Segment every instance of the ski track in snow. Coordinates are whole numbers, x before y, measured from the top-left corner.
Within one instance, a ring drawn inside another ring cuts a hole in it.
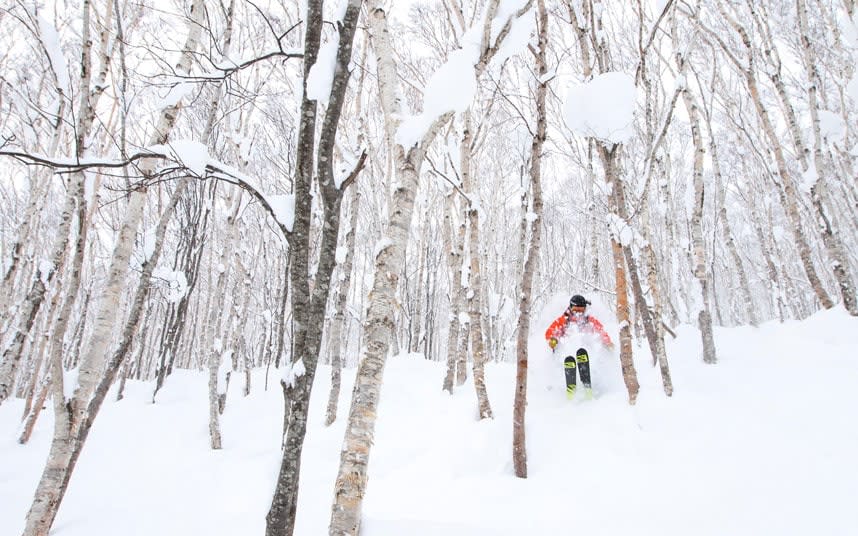
[[[807,321],[715,330],[719,365],[702,364],[698,331],[685,325],[667,345],[676,394],[670,400],[663,395],[658,370],[650,366],[646,347],[635,349],[641,390],[637,406],[629,407],[616,356],[595,354],[591,364],[596,400],[565,400],[560,360],[541,350],[540,329],[535,330],[528,388],[527,429],[528,479],[513,476],[511,457],[511,418],[515,368],[513,364],[488,364],[487,379],[495,420],[479,422],[471,381],[450,396],[440,390],[445,365],[413,356],[397,356],[388,361],[372,454],[362,533],[367,536],[422,535],[616,534],[665,535],[852,534],[858,490],[858,430],[854,420],[858,402],[857,321],[840,309],[818,313]],[[208,450],[206,373],[175,371],[152,405],[150,383],[130,382],[121,403],[111,394],[94,426],[51,534],[55,536],[209,535],[262,534],[280,459],[281,393],[274,370],[264,391],[264,370],[253,373],[254,393],[242,398],[243,375],[234,376],[223,421],[224,450]],[[322,365],[318,370],[303,460],[296,535],[326,534],[354,371],[344,373],[339,418],[330,429],[322,425],[331,369]],[[49,407],[42,415],[29,446],[17,445],[23,400],[13,400],[0,406],[0,536],[19,535],[47,453],[53,424]]]

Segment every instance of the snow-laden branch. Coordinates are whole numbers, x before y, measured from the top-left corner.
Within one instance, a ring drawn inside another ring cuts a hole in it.
[[[37,153],[33,153],[22,151],[0,150],[0,156],[5,156],[13,158],[27,165],[38,165],[52,168],[58,173],[71,173],[78,172],[93,168],[120,168],[144,159],[167,159],[167,153],[145,149],[130,155],[124,159],[85,158],[67,157],[51,157]]]

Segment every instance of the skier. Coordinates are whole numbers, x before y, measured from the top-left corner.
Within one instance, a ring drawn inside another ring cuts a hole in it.
[[[587,306],[592,304],[582,296],[577,294],[571,297],[569,306],[560,317],[554,320],[547,330],[545,336],[551,349],[555,351],[560,339],[570,333],[570,328],[580,333],[599,334],[601,344],[610,351],[615,346],[600,321],[594,317],[586,314]],[[578,349],[575,356],[567,356],[564,360],[564,366],[567,388],[567,399],[573,399],[576,389],[576,367],[583,383],[587,399],[592,398],[592,393],[589,364],[589,356],[587,350],[583,347]]]

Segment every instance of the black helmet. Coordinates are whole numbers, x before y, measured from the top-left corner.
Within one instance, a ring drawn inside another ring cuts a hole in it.
[[[570,307],[585,307],[591,303],[582,296],[576,294],[571,297],[570,302]]]

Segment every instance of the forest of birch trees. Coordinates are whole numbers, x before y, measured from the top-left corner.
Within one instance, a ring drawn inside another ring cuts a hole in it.
[[[122,398],[126,382],[146,382],[154,405],[176,369],[198,370],[208,378],[210,448],[221,449],[228,382],[241,382],[241,393],[273,388],[283,393],[282,461],[266,522],[266,536],[292,535],[310,397],[327,399],[327,423],[347,419],[339,474],[332,486],[331,534],[357,534],[385,362],[407,352],[442,363],[438,390],[470,390],[476,419],[493,418],[486,364],[518,364],[513,454],[517,476],[526,477],[524,443],[528,345],[534,314],[558,293],[583,293],[616,311],[618,357],[631,405],[639,392],[635,366],[660,366],[666,397],[674,391],[664,344],[680,323],[695,325],[704,351],[693,358],[718,366],[712,327],[801,319],[836,306],[858,316],[858,15],[855,0],[219,0],[7,0],[0,11],[0,306],[0,402],[24,399],[20,443],[25,444],[45,407],[55,415],[50,453],[27,518],[25,536],[47,535],[102,404]],[[612,80],[618,74],[634,89],[634,116],[623,139],[583,132],[570,124],[569,89]],[[332,374],[331,392],[312,392],[316,371]],[[353,393],[340,392],[342,374],[357,374]]]

